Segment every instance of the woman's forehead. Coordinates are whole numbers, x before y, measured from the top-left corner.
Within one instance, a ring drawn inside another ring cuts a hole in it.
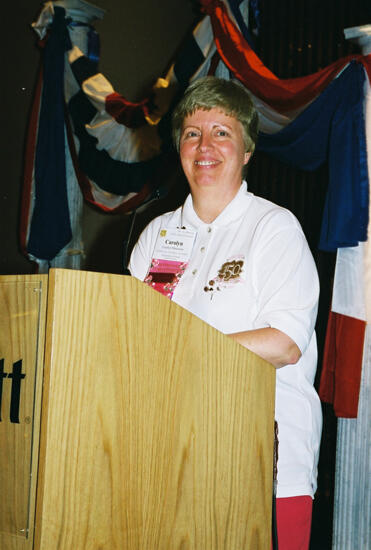
[[[231,114],[225,112],[221,107],[215,107],[210,109],[199,108],[190,113],[186,115],[183,121],[183,126],[201,123],[211,123],[231,125],[240,124],[237,118]]]

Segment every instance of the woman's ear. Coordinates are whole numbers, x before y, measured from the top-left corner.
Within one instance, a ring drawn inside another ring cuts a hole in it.
[[[246,165],[247,165],[251,157],[252,153],[250,152],[246,152],[244,155],[244,160],[243,164]]]

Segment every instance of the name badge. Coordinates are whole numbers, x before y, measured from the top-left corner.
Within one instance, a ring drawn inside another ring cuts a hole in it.
[[[158,236],[156,242],[151,265],[144,281],[153,288],[171,299],[175,289],[188,264],[192,251],[196,236],[196,232],[192,230],[176,228],[161,228]]]

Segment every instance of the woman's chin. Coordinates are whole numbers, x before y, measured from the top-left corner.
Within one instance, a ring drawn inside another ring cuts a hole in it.
[[[211,174],[202,174],[204,175],[198,177],[194,179],[193,185],[191,185],[191,190],[194,186],[194,188],[202,188],[215,187],[221,184],[220,178],[218,178]]]

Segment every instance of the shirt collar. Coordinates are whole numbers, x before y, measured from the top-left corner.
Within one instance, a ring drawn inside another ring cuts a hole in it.
[[[217,227],[227,225],[238,218],[243,214],[244,214],[251,201],[252,194],[247,189],[247,183],[244,179],[236,195],[232,200],[217,217],[212,223],[206,223],[201,220],[196,213],[193,207],[193,202],[191,194],[188,195],[182,207],[181,217],[182,221],[182,226],[191,226],[194,228],[209,227]]]

